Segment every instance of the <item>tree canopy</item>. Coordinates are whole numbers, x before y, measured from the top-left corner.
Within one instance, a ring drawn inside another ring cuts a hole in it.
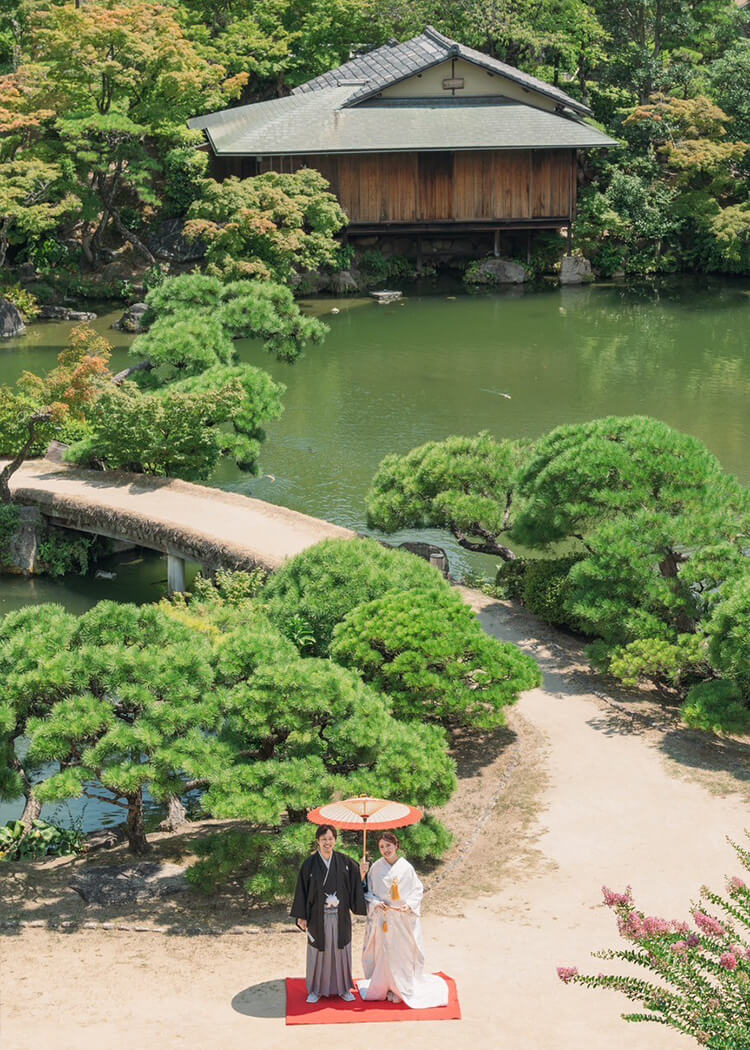
[[[368,499],[371,524],[389,531],[408,525],[448,528],[467,549],[498,554],[514,563],[513,543],[547,556],[565,552],[565,558],[519,564],[514,582],[509,569],[498,575],[538,613],[594,636],[591,657],[630,685],[649,680],[672,695],[684,697],[691,685],[715,676],[725,676],[734,701],[737,689],[749,701],[745,664],[748,654],[742,611],[748,572],[746,553],[750,531],[750,493],[729,475],[701,442],[652,418],[614,417],[561,426],[524,447],[486,435],[430,443],[402,456],[387,456],[375,476]]]
[[[8,0],[0,14],[0,258],[29,259],[45,270],[78,272],[81,256],[93,269],[106,266],[110,250],[127,242],[144,263],[154,260],[149,234],[155,221],[189,215],[191,229],[205,239],[211,271],[232,278],[261,274],[287,283],[292,274],[338,261],[334,238],[344,219],[321,177],[273,174],[219,184],[206,177],[206,155],[195,151],[201,136],[186,129],[186,118],[219,109],[238,99],[245,103],[283,96],[298,85],[392,39],[405,40],[428,25],[553,84],[592,107],[594,118],[626,148],[583,159],[584,184],[573,238],[601,272],[651,273],[690,269],[748,272],[750,254],[748,224],[748,114],[745,87],[748,60],[747,13],[732,0],[530,0],[374,3],[370,0],[185,0],[172,4],[130,0],[92,0],[78,5],[40,0]],[[690,146],[663,149],[685,112],[695,108],[717,107],[727,117],[708,134],[692,135],[692,117],[675,135]],[[720,154],[728,159],[722,170],[715,163]]]
[[[390,591],[424,587],[439,590],[447,586],[440,573],[423,561],[405,552],[386,548],[372,540],[328,540],[316,545],[288,560],[268,581],[264,593],[270,617],[279,629],[293,637],[299,626],[304,627],[310,636],[309,647],[312,654],[323,657],[327,655],[335,627],[354,607],[382,596]]]
[[[384,597],[357,606],[335,628],[331,648],[331,659],[359,671],[364,680],[391,697],[394,713],[399,719],[492,729],[504,723],[504,707],[517,699],[519,692],[540,684],[540,673],[534,661],[515,646],[489,637],[457,593],[451,590],[418,589],[386,593]]]
[[[26,608],[0,619],[0,669],[6,686],[0,709],[0,798],[26,794],[30,815],[38,815],[41,802],[91,796],[124,810],[131,850],[148,850],[144,819],[145,794],[166,802],[200,789],[202,809],[211,816],[245,822],[203,843],[190,879],[202,890],[245,871],[249,893],[268,901],[287,893],[310,841],[306,811],[342,794],[376,793],[434,810],[447,802],[456,787],[455,768],[443,723],[471,730],[496,726],[520,689],[536,684],[539,674],[533,662],[513,647],[485,638],[471,612],[440,580],[425,588],[434,571],[415,557],[360,541],[339,545],[351,573],[359,563],[358,593],[384,593],[384,598],[354,608],[341,626],[339,655],[352,665],[302,654],[267,616],[269,590],[257,575],[219,573],[216,582],[199,581],[193,596],[141,607],[104,601],[79,617],[53,605]],[[345,644],[362,617],[374,639],[379,621],[401,655],[377,673]],[[445,828],[430,815],[409,836],[410,856],[439,858],[451,840]],[[386,609],[413,609],[418,626],[410,633],[402,612],[390,630],[384,621]],[[436,616],[449,620],[448,646],[426,635]],[[336,550],[328,543],[322,551],[330,572]],[[419,580],[422,588],[402,593],[401,587]],[[392,572],[389,591],[384,583],[388,566]],[[404,558],[416,568],[410,579]]]

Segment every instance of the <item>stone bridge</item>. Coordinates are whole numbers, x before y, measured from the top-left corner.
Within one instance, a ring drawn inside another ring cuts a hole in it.
[[[273,571],[290,557],[323,540],[333,538],[354,539],[355,532],[291,510],[237,494],[177,480],[122,473],[86,471],[46,460],[34,460],[25,462],[9,481],[15,503],[36,507],[51,524],[106,537],[167,554],[169,592],[185,590],[185,560],[197,561],[208,573],[219,568],[248,570],[259,566]]]

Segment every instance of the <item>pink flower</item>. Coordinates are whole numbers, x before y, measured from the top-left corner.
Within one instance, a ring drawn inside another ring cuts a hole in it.
[[[721,955],[720,960],[720,964],[725,970],[732,971],[737,969],[738,964],[736,956],[731,952],[726,952]]]
[[[718,1010],[720,1007],[720,1000],[716,998],[712,998],[708,1000],[707,1006],[709,1010],[714,1011]]]
[[[692,948],[694,947],[698,947],[700,943],[698,936],[694,933],[692,933],[688,936],[687,941],[688,947]]]
[[[632,904],[632,887],[628,885],[624,893],[619,893],[609,890],[606,886],[602,886],[602,890],[605,906],[612,907],[627,906]]]
[[[634,940],[638,940],[644,936],[643,919],[637,912],[631,911],[624,917],[618,918],[618,930],[623,937]]]
[[[726,929],[715,919],[696,909],[693,915],[696,924],[701,931],[708,936],[717,937],[722,937],[726,936]]]
[[[676,954],[681,956],[685,956],[688,951],[688,946],[687,941],[681,940],[674,943],[671,947],[671,951]]]
[[[670,932],[671,927],[671,923],[661,918],[653,916],[646,916],[643,921],[643,927],[644,935],[650,937],[663,935]]]
[[[740,945],[730,944],[729,951],[739,958],[744,957],[745,953],[745,949]]]
[[[690,928],[687,922],[674,920],[672,923],[672,932],[680,934],[687,935],[690,933]]]
[[[747,889],[746,883],[741,879],[735,876],[729,880],[729,886],[730,892],[737,892]]]
[[[557,974],[560,980],[564,983],[569,983],[574,977],[578,975],[578,969],[575,967],[557,967]]]

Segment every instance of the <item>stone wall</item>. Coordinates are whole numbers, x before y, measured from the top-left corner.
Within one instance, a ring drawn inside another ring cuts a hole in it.
[[[38,560],[38,550],[40,539],[43,529],[43,516],[35,506],[21,505],[17,506],[19,514],[19,522],[15,533],[8,542],[7,549],[2,555],[2,571],[9,574],[22,575],[34,575],[39,571]]]

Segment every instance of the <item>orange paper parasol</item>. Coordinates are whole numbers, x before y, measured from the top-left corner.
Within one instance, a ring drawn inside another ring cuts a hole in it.
[[[423,812],[417,808],[396,801],[377,798],[364,795],[324,805],[309,812],[306,819],[315,824],[329,824],[343,830],[361,830],[364,836],[363,843],[363,853],[366,857],[366,837],[368,831],[381,831],[416,824],[423,818]]]

